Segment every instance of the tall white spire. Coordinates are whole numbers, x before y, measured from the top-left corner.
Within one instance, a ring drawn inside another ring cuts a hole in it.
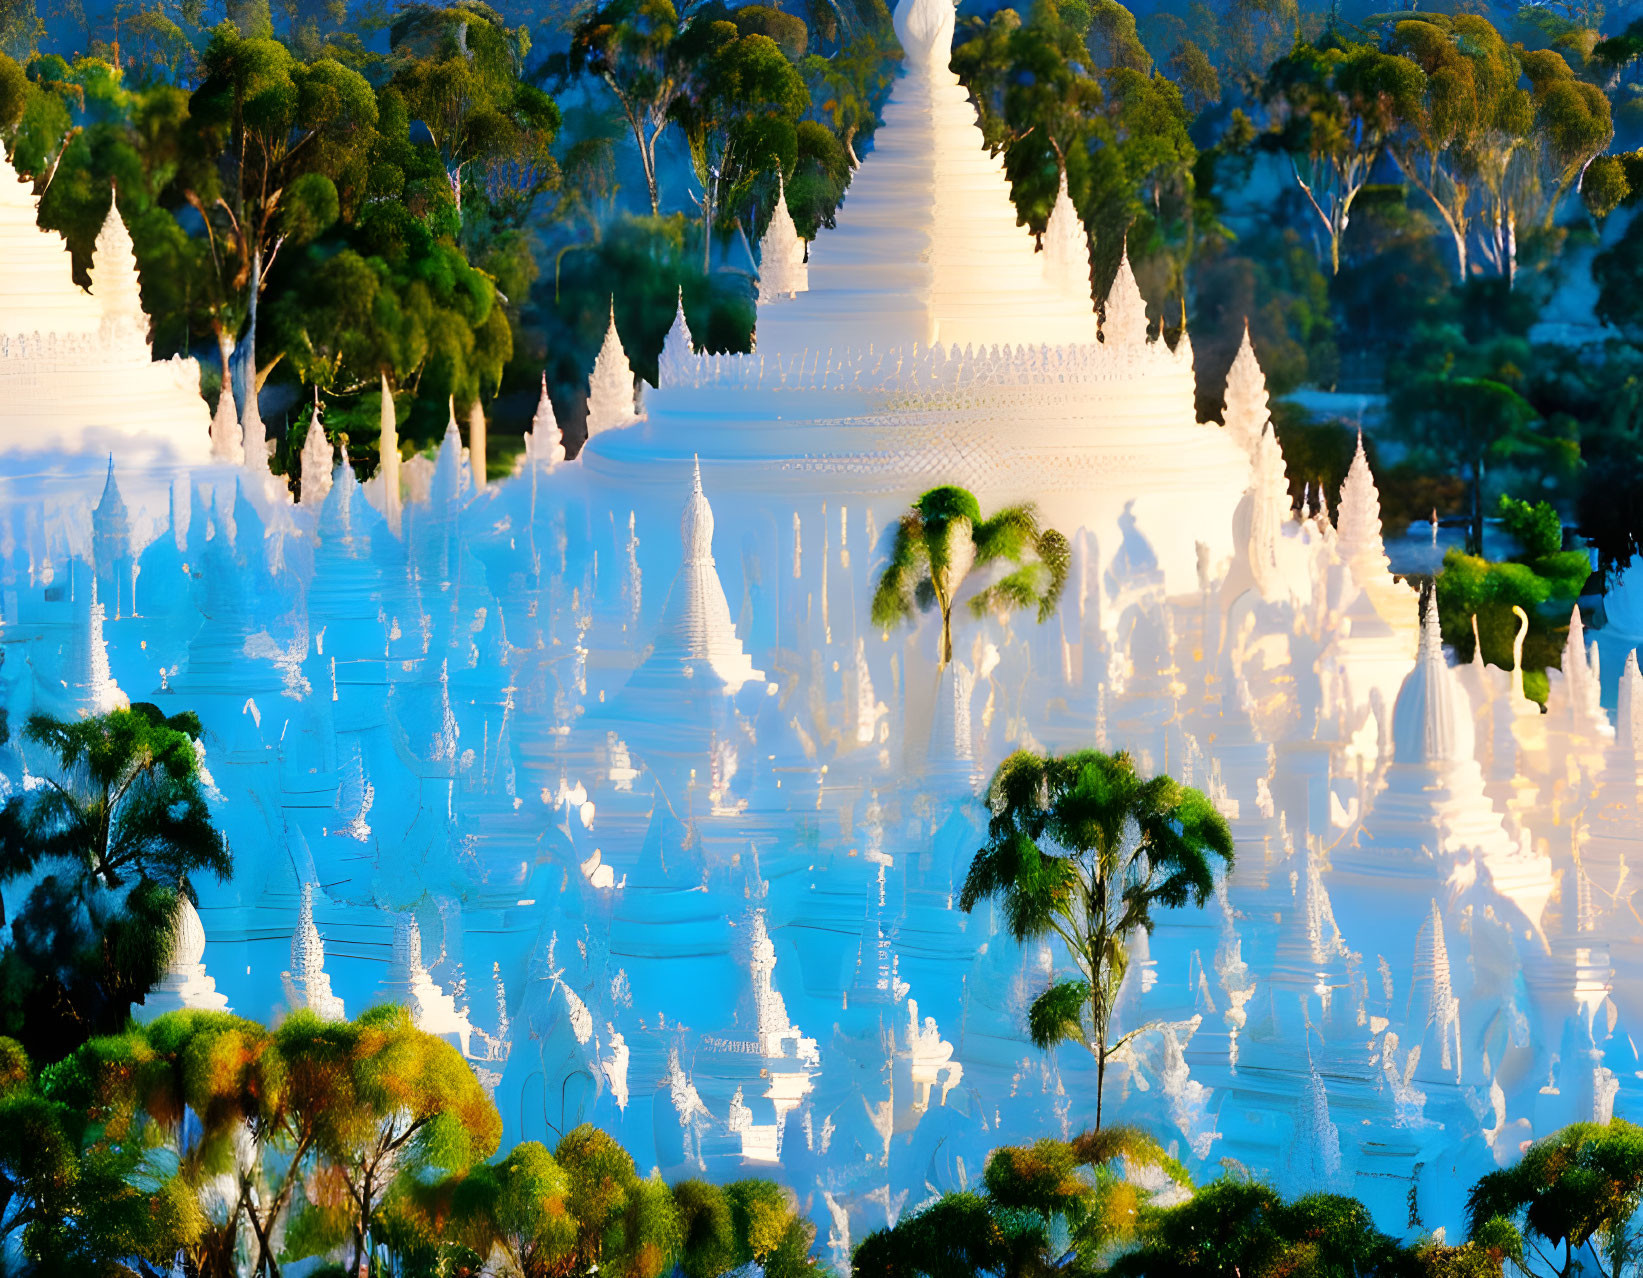
[[[1337,515],[1337,551],[1360,587],[1381,579],[1389,573],[1390,562],[1384,548],[1378,491],[1367,461],[1362,433],[1360,429],[1355,453],[1342,487]],[[1231,381],[1229,377],[1229,422],[1230,426]]]
[[[1065,168],[1059,176],[1058,193],[1043,235],[1043,268],[1046,282],[1069,298],[1076,298],[1091,306],[1091,270],[1088,237],[1071,199]]]
[[[1398,764],[1450,764],[1474,759],[1475,735],[1470,706],[1444,655],[1436,596],[1429,595],[1425,608],[1415,668],[1407,676],[1395,702],[1393,716],[1393,757]]]
[[[1224,428],[1253,458],[1264,429],[1270,421],[1269,400],[1264,374],[1255,355],[1246,320],[1242,341],[1228,374],[1225,391],[1223,420]]]
[[[395,918],[392,953],[388,974],[381,988],[383,1000],[406,1006],[414,1025],[425,1032],[455,1039],[466,1054],[472,1029],[464,1008],[458,1008],[453,998],[434,982],[423,962],[420,929],[414,913],[401,913]]]
[[[1636,649],[1628,652],[1619,683],[1617,715],[1617,743],[1621,751],[1635,759],[1643,755],[1643,676],[1640,672]]]
[[[750,681],[764,678],[744,649],[737,634],[713,555],[714,515],[702,487],[699,462],[693,468],[691,492],[681,514],[682,561],[669,593],[659,631],[650,655],[630,683],[654,686],[680,675],[693,679],[709,671],[733,694]]]
[[[1422,989],[1425,995],[1424,1006],[1411,1006],[1411,1019],[1417,1016],[1423,1017],[1423,1024],[1411,1024],[1410,1029],[1418,1033],[1435,1029],[1440,1036],[1441,1052],[1439,1063],[1445,1071],[1452,1071],[1458,1076],[1461,1069],[1460,1007],[1458,998],[1454,995],[1442,916],[1438,903],[1434,897],[1427,921],[1418,935],[1412,975],[1412,989]]]
[[[329,976],[324,969],[325,950],[323,940],[314,923],[313,912],[314,883],[303,883],[297,926],[292,936],[290,970],[281,974],[288,1005],[292,1011],[307,1008],[325,1021],[342,1021],[346,1016],[343,1000],[332,993]]]
[[[759,261],[758,301],[761,305],[808,290],[808,275],[805,259],[805,243],[799,236],[787,205],[784,181],[778,169],[778,195],[770,222],[760,242]]]
[[[487,425],[479,398],[475,398],[469,409],[469,440],[468,449],[472,482],[475,492],[487,486],[488,478],[486,473],[488,450]]]
[[[143,358],[149,358],[148,321],[142,306],[139,275],[131,236],[119,212],[111,190],[110,207],[96,241],[90,274],[91,292],[102,312],[102,330],[105,341],[141,349]]]
[[[1249,496],[1251,502],[1248,551],[1252,573],[1263,596],[1272,597],[1283,587],[1282,572],[1278,560],[1278,545],[1284,529],[1292,517],[1293,511],[1282,450],[1269,423],[1257,443]]]
[[[695,382],[700,358],[695,349],[692,336],[683,307],[681,286],[679,291],[674,320],[666,336],[659,359],[658,387],[685,385]]]
[[[541,378],[539,399],[526,440],[526,456],[528,464],[553,466],[566,459],[562,432],[557,422],[547,387],[545,371]]]
[[[231,384],[225,376],[210,428],[212,460],[229,465],[243,465],[245,458],[242,429],[239,422]]]
[[[401,532],[402,504],[399,444],[395,406],[385,370],[380,375],[379,475],[381,483],[382,512],[393,532],[397,535]]]
[[[604,343],[597,355],[589,385],[586,430],[589,439],[606,430],[627,426],[638,420],[633,373],[616,327],[613,302]]]
[[[1141,294],[1128,257],[1126,245],[1115,277],[1104,304],[1100,328],[1102,339],[1110,349],[1142,349],[1148,341],[1148,326],[1145,301]]]
[[[436,461],[430,489],[429,498],[435,508],[442,511],[460,502],[464,494],[461,437],[455,418],[454,401],[450,408],[447,426]]]
[[[316,396],[300,457],[301,505],[317,511],[322,505],[333,483],[334,450],[327,436],[321,417],[320,405]]]

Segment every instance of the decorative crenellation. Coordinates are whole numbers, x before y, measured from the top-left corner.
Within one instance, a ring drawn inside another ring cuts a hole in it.
[[[672,360],[662,380],[667,389],[822,392],[963,390],[983,386],[1033,386],[1130,381],[1162,371],[1191,367],[1191,349],[1183,341],[1174,348],[1155,338],[1129,344],[1090,343],[1066,345],[966,347],[916,343],[879,350],[873,347],[801,351],[789,356],[756,352],[682,355]]]
[[[93,335],[83,333],[61,334],[36,332],[17,334],[0,333],[0,359],[30,360],[74,359],[96,353],[102,345]]]

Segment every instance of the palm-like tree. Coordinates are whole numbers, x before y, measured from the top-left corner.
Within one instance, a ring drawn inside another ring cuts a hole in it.
[[[1007,507],[984,520],[976,496],[962,488],[947,486],[927,491],[899,521],[889,560],[880,576],[871,609],[872,623],[886,629],[912,618],[915,611],[938,606],[942,621],[940,663],[943,667],[952,660],[951,618],[958,594],[972,570],[999,562],[1014,565],[1013,571],[973,594],[968,604],[974,616],[1035,606],[1041,622],[1052,614],[1058,604],[1071,560],[1067,539],[1055,530],[1041,529],[1032,504]]]
[[[192,876],[206,872],[225,880],[231,871],[230,854],[211,817],[196,745],[201,724],[190,712],[168,718],[152,704],[143,703],[69,723],[38,714],[28,719],[23,737],[52,758],[40,785],[13,796],[0,810],[0,885],[29,884],[21,901],[11,898],[11,942],[0,959],[0,1031],[18,1038],[35,1059],[54,1062],[91,1035],[117,1033],[124,1024],[131,1004],[142,999],[164,973],[181,895],[193,893]]]
[[[1096,1130],[1100,1129],[1105,1069],[1110,1061],[1145,1025],[1113,1039],[1112,1013],[1129,964],[1129,944],[1136,931],[1151,928],[1153,906],[1202,905],[1214,886],[1214,858],[1231,867],[1233,841],[1227,822],[1204,795],[1165,776],[1142,779],[1127,753],[1076,752],[1062,757],[1043,757],[1022,751],[1001,763],[989,788],[989,838],[972,863],[959,902],[966,912],[988,898],[998,900],[1010,933],[1020,942],[1054,933],[1066,944],[1078,976],[1052,983],[1031,1005],[1027,1018],[1034,1043],[1046,1049],[1066,1040],[1084,1043],[1097,1065]]]

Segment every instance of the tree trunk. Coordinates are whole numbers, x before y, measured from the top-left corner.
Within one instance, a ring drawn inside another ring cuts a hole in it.
[[[234,384],[236,402],[244,413],[247,397],[257,393],[256,337],[262,264],[261,245],[253,249],[249,283],[248,318],[245,336],[232,353],[235,365]]]
[[[370,1178],[368,1174],[362,1181],[360,1200],[361,1211],[355,1239],[355,1252],[350,1273],[363,1276],[368,1256],[366,1244],[369,1225],[371,1195],[370,1190]]]
[[[938,672],[953,660],[953,652],[951,626],[951,606],[943,602],[941,608],[942,626]]]
[[[1481,493],[1484,471],[1484,466],[1481,456],[1474,460],[1471,469],[1472,507],[1468,541],[1468,552],[1481,557],[1483,553],[1483,519]]]
[[[222,392],[234,395],[234,380],[233,359],[236,344],[233,335],[221,324],[214,325],[222,372]],[[236,417],[240,406],[236,398]]]
[[[1097,1086],[1095,1130],[1100,1131],[1102,1126],[1103,1110],[1104,1078],[1106,1063],[1106,1055],[1103,1047],[1097,1051]]]
[[[711,242],[714,217],[714,208],[713,193],[714,181],[709,166],[709,177],[704,185],[703,208],[704,249],[703,258],[703,270],[704,276],[711,274]]]

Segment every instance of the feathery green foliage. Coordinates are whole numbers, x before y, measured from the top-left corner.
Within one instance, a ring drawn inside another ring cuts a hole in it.
[[[1575,1123],[1531,1145],[1516,1164],[1485,1175],[1472,1189],[1467,1206],[1474,1236],[1501,1235],[1508,1229],[1522,1228],[1527,1246],[1549,1270],[1561,1273],[1584,1272],[1588,1263],[1598,1273],[1619,1273],[1624,1262],[1637,1260],[1631,1222],[1643,1200],[1643,1128],[1617,1118],[1607,1123]]]
[[[1085,751],[1049,758],[1021,750],[1000,763],[989,788],[989,839],[972,861],[958,903],[967,913],[986,900],[995,901],[1012,936],[1022,941],[1055,933],[1064,943],[1078,976],[1053,982],[1029,1007],[1029,1028],[1035,1043],[1045,1049],[1066,1041],[1083,1042],[1098,1065],[1095,1128],[1100,1129],[1106,1064],[1143,1026],[1113,1039],[1112,1015],[1128,966],[1128,944],[1137,931],[1152,928],[1154,908],[1202,905],[1213,889],[1216,858],[1229,869],[1233,858],[1232,836],[1225,820],[1204,795],[1165,776],[1142,779],[1129,755]]]
[[[167,718],[157,707],[143,703],[71,723],[33,714],[24,728],[24,741],[39,756],[43,785],[12,797],[0,811],[0,883],[31,879],[31,889],[10,921],[12,942],[0,957],[0,1027],[22,1042],[36,1061],[55,1061],[95,1034],[115,1032],[162,975],[169,953],[179,896],[193,894],[192,876],[203,873],[226,879],[232,859],[207,807],[199,766],[197,717],[186,713]]]
[[[984,519],[975,496],[963,488],[945,486],[927,491],[901,519],[893,535],[888,562],[880,574],[871,607],[872,623],[886,630],[913,617],[915,611],[938,606],[941,618],[939,664],[944,666],[953,659],[951,618],[959,594],[973,570],[991,565],[1013,565],[1012,570],[973,593],[969,606],[976,617],[1034,607],[1041,622],[1055,613],[1070,568],[1070,547],[1062,533],[1040,527],[1031,505],[1008,507]]]
[[[1129,1178],[1130,1169],[1161,1169],[1170,1185],[1191,1188],[1186,1173],[1151,1137],[1136,1129],[1123,1127],[1082,1133],[1071,1141],[1044,1138],[1028,1146],[1008,1146],[993,1150],[984,1169],[984,1192],[949,1193],[888,1229],[872,1232],[856,1249],[852,1265],[853,1278],[966,1278],[979,1274],[1016,1275],[1057,1273],[1072,1276],[1101,1274],[1117,1251],[1135,1240],[1138,1215],[1153,1195]]]

